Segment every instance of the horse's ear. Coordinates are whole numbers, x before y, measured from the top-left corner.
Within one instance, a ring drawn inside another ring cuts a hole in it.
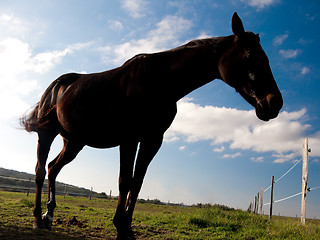
[[[234,12],[233,16],[232,17],[231,26],[232,24],[232,30],[235,35],[239,37],[241,35],[245,32],[244,29],[243,24],[240,18],[237,13],[238,12]]]

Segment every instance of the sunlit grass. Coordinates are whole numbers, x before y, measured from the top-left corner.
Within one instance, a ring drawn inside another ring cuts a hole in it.
[[[185,207],[161,205],[146,203],[138,203],[134,214],[133,227],[138,239],[320,239],[320,221],[307,219],[306,225],[302,226],[297,218],[274,217],[272,221],[268,220],[266,216],[260,216],[228,208],[224,206],[215,206],[205,205],[201,207]],[[80,197],[68,197],[57,196],[57,207],[55,213],[55,219],[52,230],[32,230],[33,217],[32,213],[33,207],[34,193],[28,197],[24,194],[4,192],[0,191],[0,239],[98,239],[116,239],[116,230],[112,222],[115,211],[116,201],[107,199],[91,199]],[[45,196],[42,204],[45,211]]]

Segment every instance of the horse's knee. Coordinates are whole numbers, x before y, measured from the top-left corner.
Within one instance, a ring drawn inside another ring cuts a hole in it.
[[[42,168],[36,167],[35,173],[36,171],[35,180],[36,184],[42,184],[45,178],[46,172],[44,168]]]
[[[48,171],[48,177],[49,185],[54,184],[55,184],[55,181],[59,171],[58,167],[54,164],[51,167],[49,164],[48,168],[49,166]],[[49,188],[51,187],[50,185]]]
[[[37,222],[37,218],[38,218],[42,219],[41,218],[42,211],[41,206],[39,206],[35,205],[33,212],[33,214],[36,219]]]
[[[47,204],[47,209],[54,210],[56,208],[56,204],[55,200],[51,198]]]
[[[132,176],[122,176],[120,177],[119,178],[119,191],[122,192],[129,192],[132,182]]]

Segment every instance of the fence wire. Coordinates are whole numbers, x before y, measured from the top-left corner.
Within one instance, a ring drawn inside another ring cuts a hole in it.
[[[299,159],[301,160],[299,160],[286,172],[279,178],[273,183],[276,183],[289,173],[300,161],[301,163],[302,158]],[[271,188],[271,184],[269,187],[264,190],[264,192],[265,192]]]
[[[277,200],[273,201],[273,203],[277,203],[288,199],[292,198],[296,196],[298,196],[302,194],[302,192],[298,193],[297,193],[287,197]],[[318,187],[308,188],[307,191],[309,191],[309,192],[313,190],[318,189],[320,188],[320,186],[316,186]],[[263,204],[263,206],[268,205],[270,205],[270,203],[267,203]]]
[[[317,187],[307,189],[309,190],[307,191],[310,191],[320,188],[320,186]]]

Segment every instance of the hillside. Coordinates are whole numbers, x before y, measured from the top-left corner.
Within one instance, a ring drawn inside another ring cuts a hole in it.
[[[0,188],[7,191],[26,192],[30,188],[30,192],[35,192],[35,184],[34,179],[36,175],[23,172],[16,171],[3,168],[0,168]],[[98,194],[97,192],[91,192],[91,190],[60,182],[56,182],[56,194],[61,195],[67,193],[67,195],[76,196],[89,196],[91,194],[96,197],[108,197],[103,193]],[[43,190],[45,193],[47,190],[47,179],[45,179]]]

